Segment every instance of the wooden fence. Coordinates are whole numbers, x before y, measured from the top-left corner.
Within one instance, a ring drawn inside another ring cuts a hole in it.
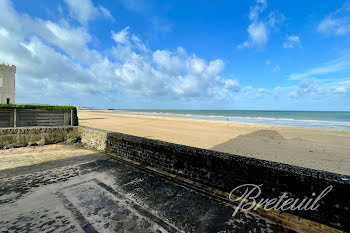
[[[16,127],[39,126],[53,126],[72,125],[73,119],[73,111],[68,109],[69,110],[54,110],[32,109],[0,109],[0,127]]]

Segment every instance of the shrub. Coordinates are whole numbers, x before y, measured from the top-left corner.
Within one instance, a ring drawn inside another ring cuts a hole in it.
[[[80,141],[80,137],[74,133],[73,132],[69,132],[68,134],[67,132],[67,137],[66,142],[69,143],[76,143]]]

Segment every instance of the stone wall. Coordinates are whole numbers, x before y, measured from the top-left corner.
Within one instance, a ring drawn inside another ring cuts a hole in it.
[[[93,149],[101,151],[106,151],[107,141],[107,136],[109,132],[109,131],[102,130],[85,127],[79,127],[79,133],[81,140],[82,145],[90,149]]]
[[[350,177],[348,176],[278,163],[235,155],[181,145],[134,136],[83,127],[79,127],[82,139],[82,143],[90,148],[94,148],[106,151],[157,169],[182,176],[191,180],[216,188],[225,192],[229,192],[236,187],[243,184],[254,184],[258,185],[262,184],[262,193],[260,197],[277,198],[284,193],[287,193],[289,197],[302,199],[306,197],[312,198],[313,192],[317,197],[328,185],[333,185],[333,190],[318,202],[319,208],[315,211],[290,211],[291,214],[299,216],[340,229],[350,231]],[[242,195],[242,193],[234,193],[237,195]]]
[[[78,127],[68,126],[63,126],[59,127],[30,127],[8,128],[0,128],[0,148],[20,147],[24,146],[33,145],[41,145],[62,142],[66,140],[69,132],[73,133],[78,134]]]

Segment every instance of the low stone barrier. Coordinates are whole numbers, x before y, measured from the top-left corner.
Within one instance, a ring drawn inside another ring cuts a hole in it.
[[[294,166],[209,150],[202,149],[155,140],[134,136],[84,127],[79,127],[82,143],[87,147],[105,151],[140,163],[146,166],[150,166],[166,172],[172,173],[226,192],[230,192],[239,185],[246,184],[252,184],[261,185],[262,194],[258,198],[278,198],[285,192],[289,197],[302,199],[306,197],[315,199],[325,188],[332,185],[332,189],[328,194],[318,201],[319,206],[316,210],[286,211],[291,214],[289,218],[295,217],[296,221],[301,219],[298,216],[345,231],[350,231],[350,177],[343,175],[328,172]],[[233,193],[238,196],[243,195],[243,189]],[[287,218],[287,223],[295,220]],[[311,230],[313,222],[307,226]],[[321,225],[316,226],[321,230]]]
[[[61,142],[65,141],[67,138],[67,134],[71,132],[77,134],[78,130],[78,127],[68,126],[61,126],[57,127],[29,127],[7,128],[0,128],[0,149],[3,148],[19,147],[31,145],[42,145]]]
[[[81,141],[82,144],[86,147],[102,151],[106,151],[107,145],[107,138],[109,131],[108,131],[97,129],[86,127],[79,127],[79,134]]]

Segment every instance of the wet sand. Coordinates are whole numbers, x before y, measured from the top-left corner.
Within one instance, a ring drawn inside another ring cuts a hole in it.
[[[186,118],[162,116],[138,115],[130,113],[109,113],[80,110],[78,112],[80,125],[155,139],[169,142],[219,151],[278,162],[321,170],[350,175],[350,130],[339,130],[315,128],[282,126],[232,122],[208,120],[190,119]]]

